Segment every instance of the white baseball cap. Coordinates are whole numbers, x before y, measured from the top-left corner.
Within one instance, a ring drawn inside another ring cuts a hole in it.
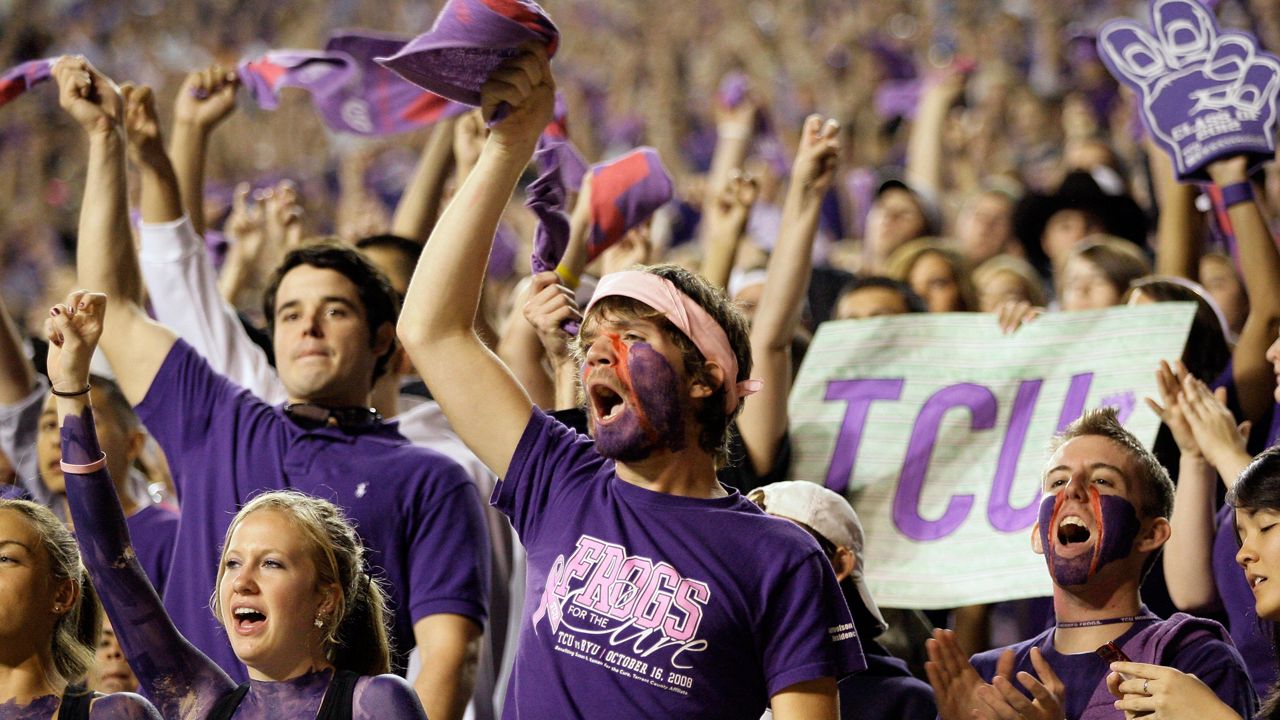
[[[855,557],[854,569],[849,576],[855,586],[864,606],[882,631],[888,627],[864,581],[864,535],[860,520],[848,501],[840,495],[816,483],[801,481],[784,481],[770,484],[752,491],[748,497],[768,514],[796,522],[815,532],[837,547],[847,547]]]

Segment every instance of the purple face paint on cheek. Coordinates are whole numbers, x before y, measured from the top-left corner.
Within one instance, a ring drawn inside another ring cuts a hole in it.
[[[648,426],[657,437],[657,441],[675,452],[684,448],[684,417],[680,384],[678,375],[666,358],[646,343],[637,343],[632,346],[628,365],[629,373],[632,383],[633,397],[640,406]]]
[[[1126,557],[1131,553],[1141,526],[1134,506],[1122,497],[1099,494],[1096,489],[1090,488],[1090,503],[1101,538],[1091,536],[1087,542],[1093,543],[1093,550],[1073,557],[1063,557],[1057,536],[1057,527],[1061,517],[1061,508],[1066,504],[1057,502],[1062,495],[1048,495],[1041,503],[1038,516],[1040,537],[1049,570],[1057,586],[1083,585],[1106,564]]]
[[[618,378],[627,389],[631,405],[623,410],[621,416],[606,425],[595,424],[593,428],[597,451],[606,457],[625,462],[644,459],[658,446],[680,451],[684,446],[683,410],[680,404],[679,377],[663,356],[646,343],[635,343],[628,348],[624,346],[615,353],[622,365],[618,369]]]

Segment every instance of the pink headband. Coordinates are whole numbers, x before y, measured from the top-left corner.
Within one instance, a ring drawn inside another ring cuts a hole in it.
[[[610,296],[621,296],[638,300],[663,313],[666,318],[690,339],[706,359],[718,365],[724,372],[726,392],[726,412],[733,412],[741,398],[759,391],[763,382],[753,379],[737,382],[738,366],[736,358],[724,330],[703,308],[677,288],[673,283],[651,272],[629,270],[609,274],[601,278],[584,315],[589,314],[591,309],[600,299]]]

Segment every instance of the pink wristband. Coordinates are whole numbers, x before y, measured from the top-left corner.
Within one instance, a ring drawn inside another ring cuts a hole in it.
[[[91,463],[83,465],[72,464],[60,461],[60,467],[63,473],[82,474],[88,474],[102,469],[106,463],[106,456],[104,452],[99,459]]]

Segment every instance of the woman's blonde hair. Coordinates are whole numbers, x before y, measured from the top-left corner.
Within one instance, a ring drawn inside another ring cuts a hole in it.
[[[9,510],[18,513],[29,523],[39,536],[41,545],[48,559],[51,580],[56,585],[71,579],[76,586],[75,598],[68,609],[55,623],[50,641],[50,648],[54,671],[66,682],[75,682],[84,677],[95,661],[95,650],[101,628],[100,605],[81,560],[79,549],[72,534],[46,507],[29,501],[0,499],[0,511]]]
[[[218,589],[224,576],[226,548],[234,531],[247,516],[262,510],[270,510],[285,514],[311,545],[319,585],[334,584],[340,588],[333,611],[325,621],[325,656],[339,669],[351,670],[361,675],[375,675],[389,672],[391,652],[387,626],[388,614],[386,592],[364,569],[365,548],[353,525],[340,508],[325,500],[291,490],[269,492],[257,496],[243,506],[232,521],[225,536],[211,608],[220,623],[222,618]]]

